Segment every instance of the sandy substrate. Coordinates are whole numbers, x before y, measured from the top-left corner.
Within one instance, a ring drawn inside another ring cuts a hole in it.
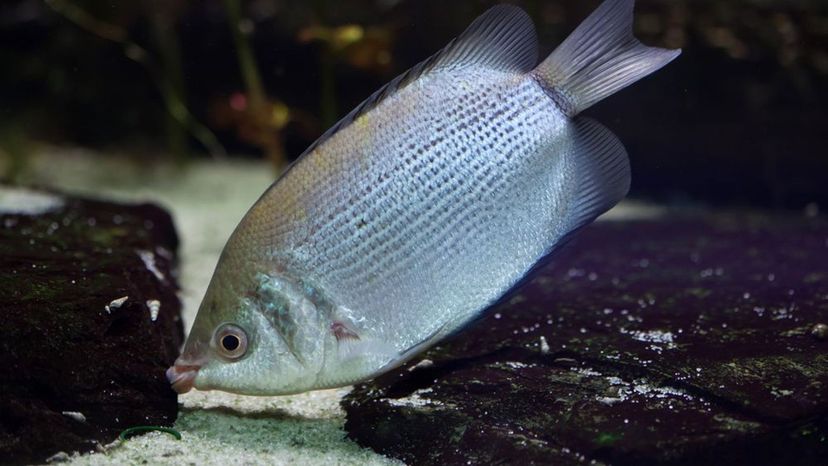
[[[212,464],[224,466],[228,464],[265,464],[342,465],[399,464],[345,439],[344,413],[338,405],[347,388],[280,397],[245,397],[216,392],[192,392],[180,397],[181,413],[175,427],[183,434],[180,442],[167,434],[152,433],[107,446],[105,452],[72,457],[73,464]],[[217,162],[205,161],[193,163],[184,169],[137,162],[114,156],[103,157],[84,150],[45,149],[32,161],[27,182],[58,188],[74,193],[116,200],[156,202],[172,212],[181,239],[179,279],[185,327],[191,324],[225,241],[245,212],[275,178],[273,170],[264,163],[237,161]],[[659,209],[644,205],[628,203],[615,208],[605,218],[651,217],[659,214]]]

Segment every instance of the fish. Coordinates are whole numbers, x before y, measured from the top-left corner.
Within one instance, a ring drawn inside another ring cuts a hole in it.
[[[529,278],[566,239],[626,197],[631,179],[628,155],[618,138],[602,124],[580,115],[587,108],[668,64],[682,52],[646,46],[633,37],[634,0],[606,0],[548,56],[539,62],[536,32],[531,18],[517,6],[497,5],[485,12],[447,46],[382,87],[321,136],[266,190],[241,220],[224,247],[181,354],[166,374],[174,391],[217,390],[250,395],[283,395],[355,384],[396,368],[446,337],[462,330]]]

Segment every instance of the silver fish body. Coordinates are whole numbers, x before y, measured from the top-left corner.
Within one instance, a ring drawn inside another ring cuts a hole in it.
[[[609,0],[539,66],[532,22],[518,8],[503,6],[490,10],[444,50],[379,91],[314,144],[253,206],[227,243],[181,359],[167,374],[179,387],[216,388],[250,394],[278,394],[345,385],[369,378],[401,363],[475,318],[514,286],[567,236],[618,202],[629,188],[629,166],[623,147],[611,133],[597,123],[574,116],[593,103],[668,63],[678,52],[644,47],[631,37],[632,0]],[[225,358],[215,330],[228,325],[240,330],[247,346],[241,358]]]

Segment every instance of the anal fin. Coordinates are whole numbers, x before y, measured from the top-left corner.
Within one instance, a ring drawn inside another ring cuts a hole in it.
[[[616,136],[607,128],[591,119],[580,117],[571,122],[569,138],[570,142],[566,155],[575,166],[575,174],[573,178],[578,184],[575,197],[567,210],[567,229],[570,233],[589,223],[614,206],[624,198],[629,190],[631,179],[629,161],[626,151]]]

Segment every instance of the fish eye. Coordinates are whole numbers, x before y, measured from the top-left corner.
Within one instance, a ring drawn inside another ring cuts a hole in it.
[[[232,360],[240,358],[246,353],[248,340],[245,331],[238,326],[231,324],[224,324],[218,328],[214,336],[215,346],[221,356]]]
[[[241,343],[239,337],[236,335],[225,335],[221,341],[221,345],[223,349],[229,352],[233,352],[233,351],[237,350]]]

